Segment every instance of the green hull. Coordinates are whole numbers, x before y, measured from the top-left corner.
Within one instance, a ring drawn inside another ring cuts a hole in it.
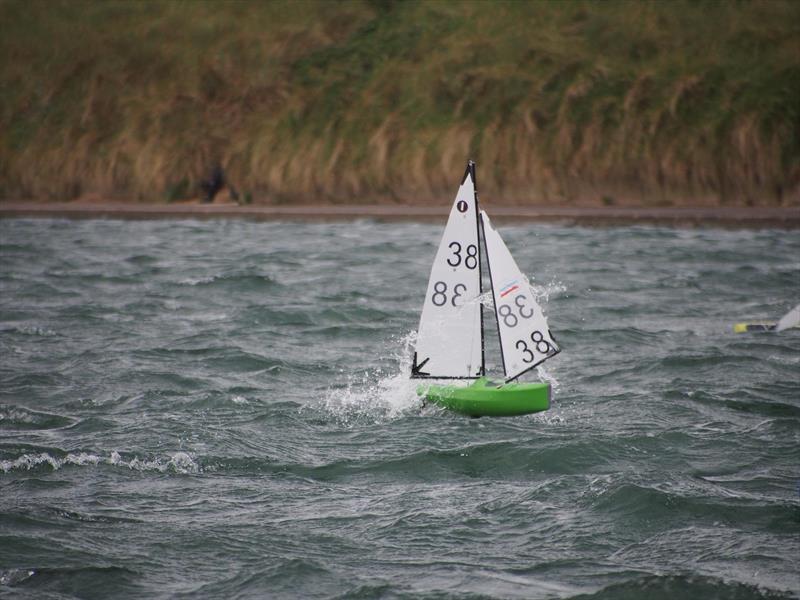
[[[417,388],[417,393],[427,401],[456,412],[475,417],[486,416],[514,416],[528,414],[547,410],[550,405],[551,389],[549,383],[511,383],[493,382],[484,377],[465,387],[449,385],[422,385]]]

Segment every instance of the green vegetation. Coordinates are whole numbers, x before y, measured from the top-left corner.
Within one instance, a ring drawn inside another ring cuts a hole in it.
[[[0,198],[66,199],[89,195],[167,202],[193,194],[215,160],[225,165],[230,179],[257,202],[446,202],[468,157],[479,162],[479,187],[487,201],[530,203],[657,204],[800,204],[800,1],[733,2],[313,1],[254,3],[0,0]]]

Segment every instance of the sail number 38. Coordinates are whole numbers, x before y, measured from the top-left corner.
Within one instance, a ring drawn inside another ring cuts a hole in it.
[[[478,266],[478,250],[477,246],[473,244],[469,244],[466,249],[466,255],[463,259],[463,263],[468,269],[473,270]],[[454,268],[462,264],[462,245],[458,242],[454,241],[447,246],[452,250],[453,255],[447,259],[447,264]]]
[[[553,350],[552,346],[544,337],[541,331],[536,330],[531,333],[530,338],[537,352],[547,355]],[[517,349],[521,351],[525,356],[521,359],[526,363],[532,363],[536,357],[527,344],[526,340],[518,340],[515,345]]]
[[[499,315],[502,319],[505,326],[511,328],[515,327],[519,320],[517,316],[510,305],[504,304],[499,307],[498,311]],[[524,294],[520,294],[515,297],[514,303],[518,309],[518,313],[521,318],[528,319],[534,315],[534,309],[530,307],[526,306],[526,297]]]
[[[444,281],[437,281],[434,285],[434,292],[431,298],[433,304],[438,307],[444,306],[447,302],[448,298],[447,296],[448,286]],[[450,299],[451,306],[458,306],[455,301],[466,291],[467,286],[461,283],[457,283],[453,288],[453,293]]]

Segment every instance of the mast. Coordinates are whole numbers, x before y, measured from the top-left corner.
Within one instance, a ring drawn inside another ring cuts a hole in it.
[[[468,162],[468,168],[472,178],[474,189],[475,207],[476,223],[478,246],[478,273],[479,289],[480,332],[481,352],[481,369],[480,374],[484,377],[486,373],[485,358],[484,310],[482,301],[480,299],[483,293],[482,282],[482,254],[481,249],[483,245],[481,231],[481,225],[479,199],[477,187],[476,170],[476,164],[471,158]]]

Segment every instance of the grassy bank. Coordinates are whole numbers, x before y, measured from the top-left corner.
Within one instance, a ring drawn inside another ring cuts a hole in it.
[[[506,203],[680,205],[685,204],[800,205],[800,2],[541,3],[535,2],[58,2],[3,0],[0,13],[0,198],[63,199],[85,196],[165,201],[196,194],[198,184],[216,160],[225,165],[229,178],[257,202],[447,202],[468,156],[479,162],[479,186],[485,198]]]

